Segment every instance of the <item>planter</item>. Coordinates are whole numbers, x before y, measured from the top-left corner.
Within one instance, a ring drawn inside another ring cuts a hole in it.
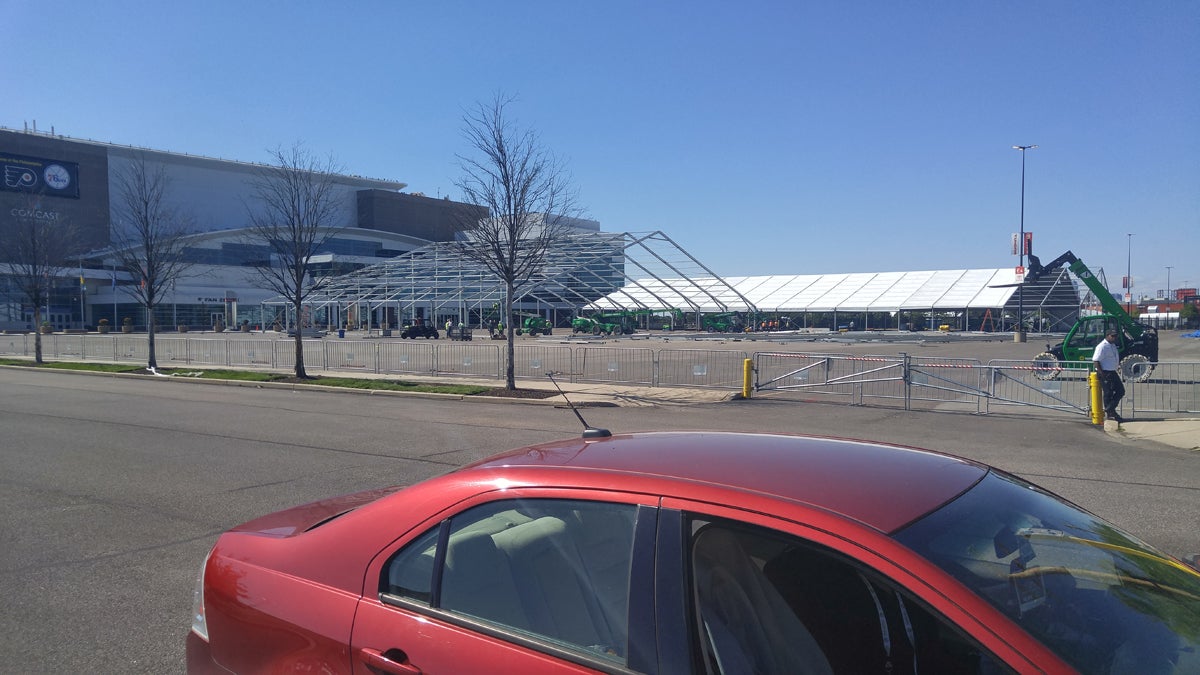
[[[106,325],[98,325],[98,332],[101,334],[109,334],[111,326]]]
[[[245,333],[249,333],[251,330],[251,328],[249,324],[242,324],[240,327],[241,332]]]
[[[133,331],[133,326],[131,325],[123,325],[122,328],[122,332],[125,333],[132,333]]]
[[[176,330],[180,333],[187,333],[188,331],[188,326],[186,325],[178,325]]]
[[[43,334],[53,334],[54,330],[53,326],[42,326],[39,331]]]

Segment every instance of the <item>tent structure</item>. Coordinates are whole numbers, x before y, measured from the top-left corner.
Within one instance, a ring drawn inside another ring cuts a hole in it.
[[[621,313],[651,321],[668,315],[675,327],[702,328],[705,314],[739,315],[738,325],[754,326],[763,316],[785,317],[790,327],[835,326],[861,320],[861,328],[935,327],[949,322],[956,329],[1007,330],[1016,320],[1016,306],[1022,305],[1029,327],[1051,330],[1074,321],[1081,307],[1078,289],[1065,270],[1030,284],[1019,285],[1011,268],[834,274],[720,277],[660,231],[641,233],[578,232],[563,238],[548,254],[540,272],[518,286],[514,303],[516,311],[537,314],[562,327],[579,313]],[[483,266],[460,252],[467,243],[442,241],[332,279],[307,299],[303,322],[391,327],[417,319],[484,325],[497,318],[503,299],[503,285]],[[286,300],[276,297],[263,304],[286,308]]]

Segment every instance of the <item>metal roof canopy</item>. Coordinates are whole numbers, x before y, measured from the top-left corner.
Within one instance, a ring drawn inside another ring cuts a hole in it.
[[[644,233],[578,233],[565,236],[548,253],[541,272],[516,288],[516,306],[546,306],[563,309],[622,310],[675,309],[692,312],[755,310],[754,303],[660,231]],[[305,306],[316,309],[365,303],[372,309],[388,306],[403,308],[419,305],[440,309],[482,308],[503,301],[504,288],[496,276],[481,264],[462,255],[459,249],[469,242],[439,242],[332,279],[306,299]],[[291,304],[280,295],[264,301],[265,305],[284,306]]]
[[[785,312],[892,312],[914,310],[998,309],[1015,302],[1016,287],[1012,268],[995,269],[941,270],[903,272],[735,277],[720,280],[729,288],[721,305],[704,303],[702,297],[693,297],[692,307],[702,312],[739,311]],[[1031,309],[1038,307],[1077,311],[1079,306],[1079,291],[1069,278],[1061,274],[1024,286],[1025,305]],[[653,286],[654,280],[636,280],[624,291],[651,309],[663,309],[678,305],[655,304],[652,298],[639,296],[639,290]],[[591,303],[595,307],[605,308],[616,302],[610,296]],[[689,279],[689,283],[697,287],[705,287],[709,280]],[[661,279],[656,281],[668,287],[679,280]],[[736,303],[733,298],[741,298],[745,304]]]

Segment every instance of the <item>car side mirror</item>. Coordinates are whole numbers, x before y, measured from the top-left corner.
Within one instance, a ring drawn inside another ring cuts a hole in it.
[[[1184,563],[1198,572],[1200,572],[1200,553],[1195,554],[1191,554],[1183,557],[1182,560]]]

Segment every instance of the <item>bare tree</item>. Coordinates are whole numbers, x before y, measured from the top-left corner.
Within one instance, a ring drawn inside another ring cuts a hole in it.
[[[0,258],[8,262],[13,282],[24,302],[32,305],[35,340],[35,363],[44,363],[41,332],[42,310],[50,301],[55,281],[64,273],[77,250],[78,239],[73,225],[69,222],[37,216],[50,210],[42,208],[43,196],[39,193],[26,193],[25,208],[12,210],[0,224],[0,240],[5,244]]]
[[[304,301],[327,283],[330,277],[312,274],[312,258],[323,250],[328,242],[345,225],[339,222],[343,196],[336,188],[334,178],[340,171],[331,158],[320,160],[297,144],[289,149],[278,148],[272,151],[274,165],[263,170],[253,185],[258,203],[250,207],[248,237],[257,244],[267,244],[271,258],[255,268],[266,288],[287,299],[296,316],[294,373],[297,378],[308,378],[304,363],[301,318]]]
[[[547,254],[563,236],[576,212],[577,195],[562,164],[542,146],[534,131],[516,129],[505,112],[513,98],[498,94],[490,102],[478,104],[463,116],[463,133],[471,152],[470,156],[457,156],[464,175],[454,183],[462,192],[464,203],[488,209],[491,217],[462,221],[458,225],[469,237],[458,246],[462,255],[481,264],[502,282],[505,290],[502,314],[505,326],[507,350],[506,388],[515,390],[513,307],[518,289],[544,268]],[[466,218],[474,211],[463,208],[461,217]]]
[[[148,339],[148,368],[157,368],[155,341],[156,328],[155,311],[168,291],[187,274],[192,265],[183,255],[189,236],[193,234],[192,220],[169,200],[170,179],[163,164],[150,164],[142,155],[115,177],[117,202],[111,238],[113,255],[118,267],[129,273],[134,283],[125,290],[145,309]]]

